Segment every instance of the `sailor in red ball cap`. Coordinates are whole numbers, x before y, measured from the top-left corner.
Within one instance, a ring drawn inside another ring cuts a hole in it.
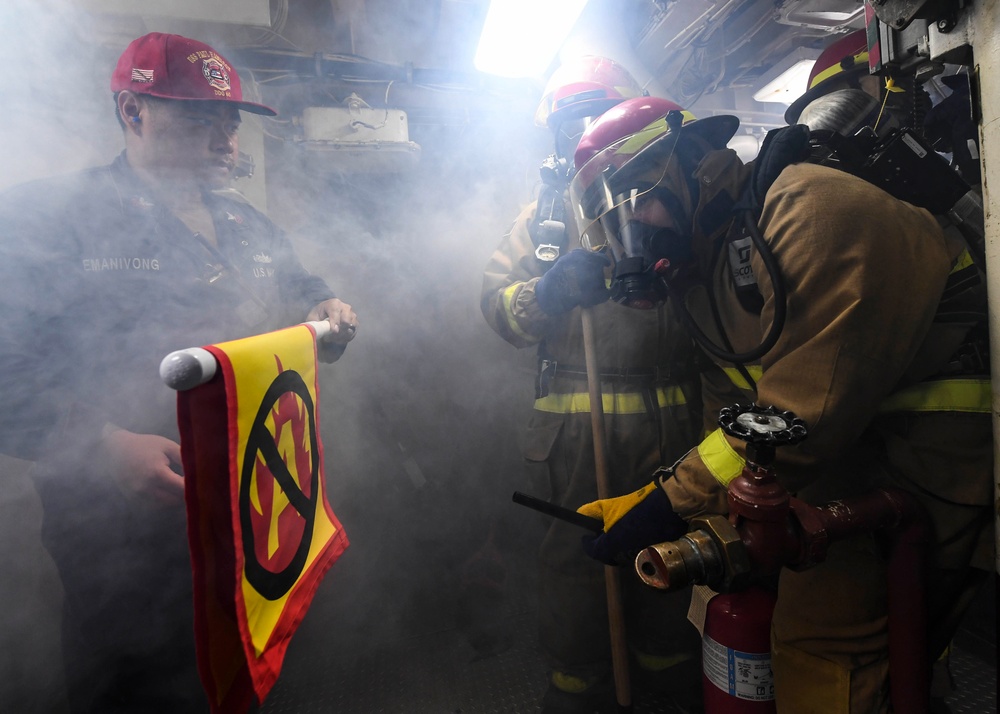
[[[214,222],[203,192],[228,186],[237,162],[240,110],[260,115],[275,116],[278,112],[265,105],[244,100],[240,76],[229,61],[209,45],[180,35],[153,32],[132,41],[119,58],[110,82],[126,142],[125,158],[129,166],[156,195],[157,199],[171,209],[211,249],[219,248]],[[357,318],[350,306],[335,298],[316,305],[308,319],[330,319],[334,334],[328,341],[341,348],[356,334]]]
[[[131,42],[119,59],[111,80],[120,120],[124,129],[128,162],[147,183],[167,189],[170,195],[180,192],[173,202],[190,203],[189,191],[199,192],[203,187],[220,188],[227,184],[236,163],[241,110],[274,117],[275,110],[261,104],[243,101],[241,81],[230,62],[208,45],[179,35],[150,33]]]
[[[160,381],[157,368],[164,355],[182,347],[225,341],[267,332],[307,320],[330,320],[333,336],[318,349],[322,361],[338,360],[356,333],[357,315],[321,278],[305,270],[286,235],[236,191],[227,190],[236,163],[241,112],[274,116],[273,108],[244,99],[243,86],[233,63],[207,44],[173,34],[151,33],[132,41],[121,56],[110,80],[126,148],[111,164],[7,189],[0,197],[0,391],[8,401],[0,419],[0,453],[35,461],[34,480],[44,511],[42,541],[57,565],[65,594],[62,650],[71,712],[207,712],[209,708],[197,674],[193,634],[191,566],[185,534],[184,490],[174,393]]]

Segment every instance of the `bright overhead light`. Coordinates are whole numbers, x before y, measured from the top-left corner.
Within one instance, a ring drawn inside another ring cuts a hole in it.
[[[588,0],[491,0],[474,61],[475,68],[485,73],[514,78],[535,77],[542,75],[549,66],[572,29]]]
[[[807,90],[808,77],[818,56],[821,51],[802,48],[798,48],[773,66],[770,70],[763,75],[757,84],[758,88],[753,95],[754,100],[760,102],[775,102],[790,104]]]

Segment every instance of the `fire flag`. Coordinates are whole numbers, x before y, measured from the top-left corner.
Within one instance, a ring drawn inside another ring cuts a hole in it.
[[[178,410],[194,588],[194,621],[199,672],[214,714],[246,713],[254,701],[262,703],[278,677],[289,641],[301,622],[324,575],[348,546],[348,540],[327,499],[319,423],[319,392],[315,336],[312,326],[304,324],[262,335],[205,347],[215,358],[220,368],[209,382],[178,393]]]

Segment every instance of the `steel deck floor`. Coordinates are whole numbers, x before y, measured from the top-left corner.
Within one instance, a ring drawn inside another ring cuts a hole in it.
[[[362,655],[346,644],[341,651],[310,652],[290,650],[283,673],[260,711],[264,714],[532,714],[540,711],[539,702],[546,685],[544,659],[535,644],[534,614],[523,612],[506,616],[502,631],[507,640],[505,650],[481,657],[458,629],[445,629],[411,638],[385,642],[373,648],[368,642]],[[951,670],[959,689],[947,700],[953,714],[985,714],[996,711],[996,665],[957,647],[953,650]],[[679,711],[668,700],[638,691],[633,693],[634,714],[675,714]]]

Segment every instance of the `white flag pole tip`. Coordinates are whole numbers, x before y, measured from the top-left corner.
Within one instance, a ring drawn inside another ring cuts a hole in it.
[[[324,320],[320,321],[311,321],[304,323],[310,325],[313,329],[316,335],[317,340],[319,340],[331,334],[332,334],[332,328],[329,320]]]
[[[211,353],[202,348],[189,348],[170,353],[161,362],[159,370],[160,376],[166,385],[178,391],[187,390],[209,381],[215,374],[217,367],[216,359]]]

